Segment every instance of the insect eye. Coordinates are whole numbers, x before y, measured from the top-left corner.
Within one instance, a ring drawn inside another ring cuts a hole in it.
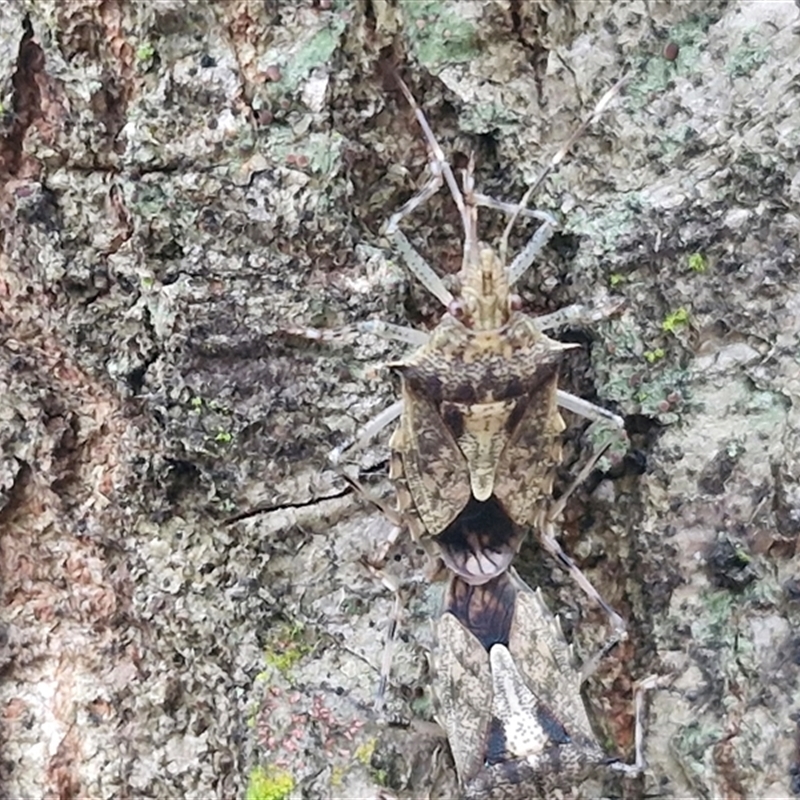
[[[510,295],[509,300],[509,307],[511,311],[520,311],[522,308],[522,299],[519,295],[514,293]]]
[[[466,310],[463,301],[459,299],[453,299],[448,306],[448,311],[450,315],[459,320],[463,320],[466,314]]]

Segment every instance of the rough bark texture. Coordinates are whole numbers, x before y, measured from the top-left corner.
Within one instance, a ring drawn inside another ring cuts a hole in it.
[[[627,300],[620,317],[564,336],[583,344],[564,385],[626,414],[643,474],[617,467],[569,506],[563,540],[605,595],[630,621],[632,640],[608,658],[585,692],[611,750],[630,751],[632,682],[652,673],[673,674],[673,684],[650,695],[645,740],[649,768],[638,783],[602,779],[584,795],[777,799],[798,790],[800,445],[800,277],[797,266],[800,189],[800,39],[794,2],[434,2],[382,0],[218,3],[10,0],[0,16],[0,148],[2,239],[0,258],[0,527],[3,583],[1,795],[11,798],[225,798],[455,796],[446,745],[420,724],[432,717],[426,656],[436,601],[421,555],[403,541],[392,569],[408,595],[389,690],[392,708],[413,727],[390,726],[371,711],[393,597],[357,563],[385,537],[389,524],[355,498],[326,465],[325,453],[393,399],[394,387],[375,367],[403,350],[367,336],[315,342],[292,331],[303,326],[335,330],[371,318],[430,328],[440,310],[407,276],[380,235],[380,224],[416,189],[427,155],[412,112],[386,76],[385,64],[398,64],[448,154],[476,152],[480,189],[513,201],[626,65],[637,72],[631,84],[533,201],[558,215],[563,226],[522,288],[527,309],[540,313],[614,292]],[[518,565],[527,581],[542,586],[582,654],[602,640],[604,619],[531,543]],[[442,274],[455,271],[462,240],[454,206],[443,191],[404,227]],[[385,493],[386,438],[357,457]],[[583,423],[569,419],[568,467],[580,460]],[[506,221],[488,212],[481,217],[484,237],[494,242]],[[680,45],[677,60],[662,55],[669,41]]]

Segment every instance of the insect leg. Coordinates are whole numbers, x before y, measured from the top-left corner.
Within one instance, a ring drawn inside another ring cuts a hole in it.
[[[339,471],[343,478],[363,500],[375,506],[387,519],[394,526],[374,558],[362,557],[362,562],[371,569],[381,570],[387,559],[388,553],[396,543],[401,533],[408,528],[406,520],[400,512],[390,506],[355,479],[344,472]]]
[[[407,268],[420,282],[426,288],[447,308],[453,300],[453,296],[445,286],[441,279],[422,257],[403,233],[398,228],[390,234],[397,249],[404,258]]]
[[[384,707],[386,689],[390,675],[394,643],[397,627],[403,611],[404,605],[398,580],[384,570],[373,565],[367,559],[362,557],[361,562],[373,576],[382,582],[384,586],[394,593],[395,601],[387,632],[385,645],[381,663],[381,668],[378,687],[376,694],[374,708],[379,713]]]
[[[407,101],[413,110],[427,142],[431,156],[431,169],[434,176],[438,175],[441,183],[442,176],[447,183],[457,207],[462,217],[466,235],[469,227],[469,214],[462,194],[452,169],[425,116],[408,87],[396,72],[394,76]],[[390,219],[390,231],[393,220],[395,226],[401,217],[398,212]]]
[[[557,390],[557,402],[559,407],[577,414],[591,420],[611,423],[622,431],[624,428],[624,422],[623,418],[606,409],[572,394],[562,390]]]
[[[538,220],[544,223],[548,223],[554,227],[558,224],[553,216],[547,212],[526,208],[514,203],[506,202],[478,192],[473,192],[471,199],[474,204],[509,214],[514,214]]]
[[[554,312],[536,317],[535,321],[540,330],[544,331],[569,326],[593,324],[619,312],[624,304],[623,300],[619,298],[609,298],[599,305],[591,307],[580,304],[574,304],[560,309]]]
[[[434,155],[431,164],[431,177],[419,192],[411,197],[402,207],[389,218],[386,227],[386,231],[387,235],[392,235],[398,228],[399,222],[408,215],[438,192],[442,185],[443,181],[441,168]]]
[[[333,449],[329,454],[328,458],[332,465],[338,467],[345,451],[363,449],[382,430],[397,419],[402,412],[402,401],[397,401],[379,413],[358,430],[355,436]]]
[[[356,325],[347,325],[333,329],[326,329],[295,326],[287,326],[279,329],[280,333],[314,341],[344,343],[350,341],[357,335],[360,326]]]
[[[644,755],[644,700],[646,692],[652,689],[663,685],[670,680],[671,676],[652,675],[637,684],[634,697],[635,719],[635,759],[634,764],[629,764],[619,761],[613,761],[608,766],[615,771],[621,772],[626,775],[634,777],[640,774],[646,767]]]
[[[539,537],[543,547],[566,569],[577,584],[595,603],[601,607],[608,616],[612,627],[612,635],[617,635],[620,641],[627,637],[625,621],[604,599],[591,582],[570,557],[566,553],[555,538],[553,521],[549,514],[542,514],[542,524],[537,527],[539,531]]]
[[[527,270],[555,232],[555,224],[545,221],[535,232],[507,269],[509,286],[513,286]],[[502,253],[501,260],[506,255]]]
[[[427,332],[406,326],[402,326],[377,320],[371,320],[359,324],[358,327],[361,331],[372,334],[381,338],[392,341],[398,341],[417,346],[422,346],[428,343],[430,337]]]
[[[438,191],[442,184],[441,168],[434,169],[433,176],[421,191],[404,204],[397,212],[390,217],[386,227],[386,235],[391,238],[395,246],[403,257],[410,272],[446,307],[453,299],[452,295],[445,287],[440,277],[436,274],[399,229],[398,225],[401,220]]]
[[[586,479],[611,444],[601,447],[589,458],[564,492],[542,515],[542,524],[538,528],[543,546],[571,575],[580,588],[604,610],[608,616],[612,627],[611,637],[598,654],[591,660],[595,663],[618,642],[626,638],[626,625],[621,616],[606,602],[593,585],[576,564],[566,553],[555,538],[555,522],[562,512],[570,496]],[[585,403],[592,408],[598,408],[569,394],[568,398]],[[603,409],[604,414],[610,414]]]

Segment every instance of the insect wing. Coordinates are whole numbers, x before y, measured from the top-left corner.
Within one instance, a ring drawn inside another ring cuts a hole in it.
[[[572,650],[566,642],[557,619],[547,608],[539,592],[531,590],[512,569],[510,575],[518,588],[514,617],[509,638],[509,652],[525,683],[535,694],[539,703],[539,714],[543,721],[550,717],[553,725],[564,730],[568,737],[564,742],[562,770],[580,772],[588,765],[599,763],[606,757],[595,738],[581,694],[581,674],[575,667]],[[559,736],[554,734],[553,741],[558,744]]]
[[[468,631],[451,614],[445,614],[438,624],[438,643],[434,658],[434,691],[439,701],[441,722],[447,733],[460,782],[465,785],[484,765],[486,745],[491,718],[492,696],[492,681],[488,654],[474,635]]]
[[[413,392],[404,382],[403,391],[403,404],[404,410],[399,427],[391,441],[391,447],[402,454],[403,475],[416,510],[425,529],[434,536],[444,530],[466,506],[470,496],[469,474],[463,457],[432,401]]]

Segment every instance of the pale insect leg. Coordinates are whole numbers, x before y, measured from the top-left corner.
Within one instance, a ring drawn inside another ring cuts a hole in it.
[[[387,537],[386,541],[379,551],[376,560],[380,565],[384,562],[390,549],[394,546],[400,531],[406,526],[401,514],[368,489],[356,478],[348,474],[340,463],[345,451],[363,449],[380,431],[399,417],[402,412],[402,401],[398,401],[385,409],[377,415],[358,431],[354,439],[334,449],[328,457],[332,465],[341,476],[362,499],[378,508],[381,512],[394,526],[392,533]]]
[[[386,562],[389,552],[396,543],[402,531],[406,529],[406,523],[402,515],[365,487],[357,480],[342,472],[343,477],[363,500],[372,504],[391,522],[393,527],[391,531],[373,559],[362,558],[363,562],[369,564],[371,568],[379,569]]]
[[[464,243],[462,265],[462,276],[467,277],[470,267],[477,267],[479,262],[478,251],[477,220],[477,206],[474,200],[474,169],[475,165],[474,154],[471,152],[467,167],[463,172],[463,184],[467,207],[464,219],[465,238]]]
[[[499,200],[480,193],[471,192],[470,199],[473,205],[483,206],[512,215],[515,219],[519,215],[539,220],[543,224],[538,228],[522,250],[507,269],[508,283],[511,288],[527,269],[547,243],[557,228],[557,222],[551,214],[544,212]],[[505,263],[506,254],[501,252],[501,262]]]
[[[370,320],[358,324],[359,330],[379,337],[387,340],[402,342],[417,347],[425,345],[429,341],[430,336],[427,332],[406,326],[402,326],[377,320]]]
[[[671,676],[664,676],[652,675],[637,684],[634,696],[635,729],[634,733],[635,743],[635,760],[633,765],[618,761],[611,762],[608,766],[615,771],[621,772],[626,775],[634,777],[640,774],[646,767],[646,762],[644,756],[644,702],[646,692],[663,685],[671,680]]]
[[[394,77],[401,89],[407,101],[413,110],[433,156],[433,160],[439,165],[439,169],[447,182],[455,202],[463,217],[466,213],[466,209],[462,195],[452,170],[444,155],[443,151],[440,146],[422,111],[404,81],[395,73]],[[395,223],[400,220],[396,218]],[[393,218],[397,217],[396,213]]]
[[[652,675],[638,683],[635,693],[635,752],[636,764],[641,772],[646,766],[644,755],[644,729],[645,695],[648,690],[664,686],[672,681],[672,675],[663,676]]]
[[[453,300],[453,296],[445,286],[441,279],[422,257],[403,233],[398,229],[390,234],[397,249],[404,258],[407,268],[420,282],[426,288],[447,308]]]
[[[562,564],[581,589],[605,611],[609,618],[612,629],[611,637],[593,661],[597,661],[618,642],[626,638],[626,625],[621,616],[607,603],[594,586],[570,557],[566,553],[555,538],[555,521],[561,514],[570,496],[587,478],[609,446],[605,445],[590,457],[558,500],[554,501],[542,516],[542,524],[540,528],[540,538],[545,549],[558,561]]]
[[[543,514],[541,524],[537,526],[539,533],[539,538],[545,550],[567,570],[572,578],[588,597],[601,607],[607,615],[612,627],[612,636],[617,636],[619,642],[627,637],[625,620],[607,603],[594,586],[570,557],[566,553],[556,539],[554,533],[554,525],[549,516]]]
[[[395,600],[386,636],[386,641],[382,658],[378,688],[376,694],[374,707],[377,712],[382,711],[384,704],[384,698],[390,674],[396,629],[404,607],[398,580],[381,568],[385,562],[389,551],[394,545],[405,525],[402,515],[366,488],[356,479],[346,473],[339,463],[342,454],[348,447],[340,447],[333,451],[329,458],[343,477],[363,499],[377,507],[393,526],[392,530],[379,551],[374,562],[363,555],[360,562],[394,594]],[[402,410],[402,402],[398,401],[385,409],[360,429],[350,446],[360,450],[385,427],[399,417]]]
[[[403,599],[399,580],[381,567],[369,561],[366,557],[361,557],[361,563],[372,575],[394,594],[394,604],[387,631],[385,647],[382,657],[378,688],[376,692],[375,703],[375,710],[379,712],[384,708],[384,699],[391,671],[394,644],[405,604]]]
[[[362,499],[376,507],[394,526],[392,531],[380,549],[375,559],[375,564],[383,564],[390,550],[395,544],[400,533],[406,526],[402,515],[383,500],[368,489],[356,478],[348,474],[340,463],[342,456],[346,451],[363,449],[380,431],[399,417],[402,412],[402,401],[397,401],[378,414],[357,432],[356,437],[348,442],[334,449],[329,455],[329,460],[340,475]]]
[[[409,89],[396,72],[394,77],[411,107],[422,130],[432,155],[432,163],[436,163],[436,167],[431,167],[435,174],[437,170],[443,175],[462,218],[465,234],[469,234],[470,217],[464,199],[452,169],[428,122]],[[398,217],[399,211],[391,218],[395,226],[402,217]]]
[[[523,216],[556,226],[557,223],[555,219],[550,213],[533,209],[522,207],[515,203],[506,202],[478,192],[472,192],[472,202],[477,205],[489,208],[509,214],[519,215]]]
[[[615,428],[624,429],[624,421],[621,417],[606,409],[565,391],[561,390],[557,390],[557,402],[560,408],[570,411],[592,421],[601,421],[611,423]]]
[[[382,569],[376,567],[362,557],[362,563],[370,572],[379,581],[394,594],[394,604],[387,631],[386,640],[382,657],[378,687],[376,693],[374,706],[376,711],[380,712],[383,708],[386,689],[390,675],[396,631],[404,606],[399,583],[397,579]]]
[[[356,479],[346,473],[343,469],[337,468],[343,478],[353,489],[363,499],[373,505],[392,523],[395,528],[389,536],[386,543],[380,552],[381,554],[377,560],[377,563],[382,563],[388,550],[393,546],[405,524],[402,515],[365,487]]]
[[[619,298],[607,298],[599,306],[589,307],[582,304],[572,304],[554,312],[536,317],[535,321],[540,330],[544,331],[571,325],[589,325],[600,321],[619,312],[624,305],[624,301]]]
[[[328,456],[329,460],[334,466],[338,466],[344,452],[352,449],[359,450],[364,448],[382,430],[398,418],[402,412],[402,401],[397,401],[380,412],[357,431],[355,437],[336,447]]]
[[[396,212],[389,218],[385,231],[392,239],[397,249],[405,260],[409,270],[446,308],[453,299],[452,295],[446,288],[440,278],[420,255],[398,227],[400,221],[435,194],[441,188],[444,178],[453,191],[454,178],[441,149],[431,131],[424,116],[413,99],[410,92],[400,78],[396,76],[397,81],[412,106],[426,136],[430,149],[430,162],[431,178],[419,192],[413,196]],[[464,217],[463,201],[459,192],[456,201]],[[458,192],[457,185],[454,191]]]
[[[386,234],[390,236],[395,246],[405,260],[408,269],[420,282],[424,286],[447,307],[453,299],[452,294],[448,291],[439,277],[417,251],[397,226],[400,220],[438,191],[442,183],[441,170],[434,171],[434,176],[419,193],[415,195],[397,212],[390,218],[386,228]]]
[[[414,113],[422,130],[431,153],[432,172],[444,177],[461,216],[465,234],[464,263],[477,263],[477,238],[474,212],[466,205],[452,169],[425,116],[408,88],[396,73],[395,78]],[[397,225],[402,218],[425,199],[431,196],[432,192],[426,191],[427,187],[391,217],[387,231],[392,234],[405,257],[414,260],[415,264],[409,268],[416,274],[421,262],[428,267],[407,240],[396,239],[399,232]],[[434,292],[439,299],[448,304],[439,293]],[[429,284],[423,281],[423,285],[430,289]],[[451,295],[448,302],[453,300]],[[438,183],[441,185],[441,176]]]
[[[363,566],[387,588],[394,593],[394,604],[387,631],[385,644],[381,662],[379,681],[374,703],[375,712],[380,712],[383,708],[386,689],[390,675],[396,631],[403,611],[404,605],[398,580],[382,568],[389,550],[396,542],[404,526],[401,515],[368,490],[359,482],[340,470],[343,477],[363,498],[377,507],[393,524],[392,530],[381,549],[374,563],[364,555],[360,560]]]
[[[621,637],[618,631],[612,631],[606,640],[592,657],[585,661],[581,667],[580,680],[581,684],[597,671],[600,663],[617,644],[621,641]]]
[[[600,459],[610,446],[610,442],[591,455],[578,473],[572,480],[562,495],[551,504],[547,512],[547,518],[550,522],[554,522],[560,515],[565,507],[570,497],[574,492],[588,477],[597,464]]]
[[[558,167],[574,144],[583,134],[587,128],[597,120],[629,80],[631,76],[623,76],[599,99],[592,112],[574,131],[553,157],[534,183],[529,187],[518,204],[518,208],[524,208],[528,203],[530,199],[546,178],[550,174]],[[526,246],[523,251],[517,257],[509,270],[509,281],[511,285],[530,267],[541,246],[537,248]],[[505,264],[510,233],[516,220],[517,213],[514,213],[507,224],[502,237],[499,250],[501,261]],[[534,240],[542,229],[540,227],[534,235]],[[511,281],[512,268],[516,277]]]
[[[280,328],[280,333],[304,338],[312,341],[327,342],[344,342],[352,339],[353,335],[357,334],[359,327],[358,323],[353,325],[347,325],[334,329],[327,329],[313,328],[298,326],[286,326]]]
[[[539,227],[528,241],[521,252],[517,255],[507,269],[508,280],[509,286],[513,286],[530,266],[552,236],[556,226],[546,221]],[[506,256],[503,252],[501,260]]]
[[[438,192],[442,185],[443,181],[442,173],[440,164],[435,158],[430,163],[432,176],[419,192],[413,196],[396,212],[389,219],[386,226],[386,233],[390,235],[396,231],[401,220],[412,212],[431,197]]]

